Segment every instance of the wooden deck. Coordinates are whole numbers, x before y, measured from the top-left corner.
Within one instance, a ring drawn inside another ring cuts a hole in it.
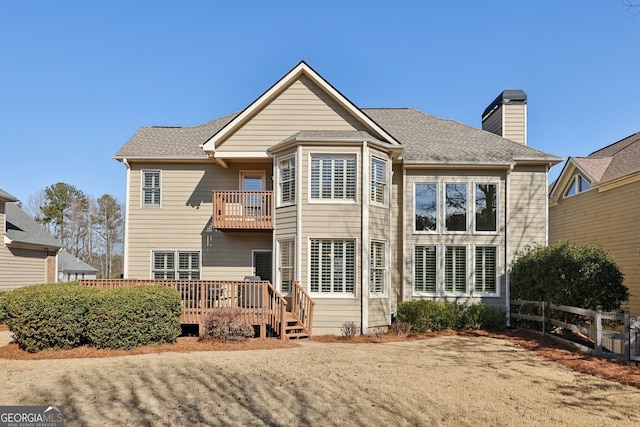
[[[213,191],[213,207],[212,224],[214,229],[239,230],[268,230],[273,229],[273,191]]]
[[[186,280],[94,279],[96,280],[79,280],[81,285],[94,287],[105,290],[144,284],[167,286],[178,291],[182,297],[182,323],[202,325],[207,314],[219,307],[235,307],[240,308],[245,319],[254,326],[259,326],[261,338],[266,338],[268,330],[283,339],[311,337],[312,329],[314,303],[300,286],[298,282],[293,282],[290,305],[286,298],[277,291],[269,281],[234,281]]]

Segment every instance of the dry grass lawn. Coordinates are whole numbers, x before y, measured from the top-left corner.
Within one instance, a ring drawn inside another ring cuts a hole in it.
[[[214,345],[206,351],[175,352],[168,348],[161,353],[99,357],[35,360],[0,360],[3,384],[0,390],[0,405],[64,404],[68,426],[110,426],[133,425],[149,426],[260,425],[402,425],[587,426],[640,425],[640,389],[574,371],[511,342],[507,336],[500,339],[475,334],[443,335],[429,339],[359,344],[333,342],[307,341],[280,348],[239,351],[215,351],[247,348],[242,345]],[[14,345],[0,346],[0,357],[9,357]],[[279,342],[270,341],[270,347],[280,347]]]

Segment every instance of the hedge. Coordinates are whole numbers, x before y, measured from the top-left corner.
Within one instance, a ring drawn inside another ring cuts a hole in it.
[[[168,287],[153,285],[141,285],[133,287],[119,288],[103,292],[94,302],[90,308],[87,327],[89,342],[97,348],[126,349],[153,344],[174,343],[181,332],[180,317],[182,313],[181,298],[178,292]]]
[[[76,347],[87,343],[87,317],[90,303],[100,292],[97,288],[81,287],[75,282],[54,284],[34,285],[4,292],[0,301],[3,320],[14,335],[14,341],[23,349],[29,352],[33,352],[50,348],[59,348],[66,349]]]
[[[465,305],[428,300],[413,300],[400,303],[398,309],[398,321],[412,324],[412,331],[420,333],[432,330],[455,329],[485,329],[498,330],[504,328],[506,319],[506,311],[501,308],[484,304],[477,304]]]
[[[55,284],[34,285],[0,293],[0,318],[14,334],[14,340],[22,349],[31,352],[52,348],[71,348],[86,344],[101,348],[124,349],[159,343],[173,343],[180,334],[181,299],[178,292],[167,287],[146,285],[103,291],[71,282]]]

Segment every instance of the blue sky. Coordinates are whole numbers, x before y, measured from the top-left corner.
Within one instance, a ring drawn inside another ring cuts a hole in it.
[[[59,181],[71,184],[96,198],[108,192],[124,203],[126,167],[111,158],[139,127],[145,125],[195,125],[244,108],[303,59],[359,107],[413,107],[434,115],[479,127],[482,110],[504,89],[523,89],[528,95],[529,145],[558,156],[585,155],[640,130],[640,55],[636,52],[640,33],[640,10],[627,10],[623,0],[597,1],[574,0],[418,2],[333,1],[313,2],[291,1],[219,2],[209,1],[25,1],[0,1],[0,128],[1,188],[27,203],[30,195]],[[559,173],[561,165],[551,171],[552,180]]]

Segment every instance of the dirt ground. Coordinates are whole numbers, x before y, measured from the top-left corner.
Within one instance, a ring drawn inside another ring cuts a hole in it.
[[[182,338],[178,345],[152,348],[151,353],[137,355],[85,349],[38,353],[39,357],[49,353],[47,360],[15,360],[19,351],[13,343],[0,348],[0,373],[4,379],[0,392],[0,405],[64,405],[68,426],[165,425],[363,425],[497,425],[574,425],[578,426],[635,425],[640,424],[640,389],[571,370],[537,353],[554,352],[559,355],[563,350],[513,334],[496,338],[484,333],[449,333],[399,340],[392,337],[360,338],[349,344],[336,337],[285,344],[272,340],[225,344],[200,343],[194,338]],[[624,368],[631,373],[640,369],[570,353],[583,365],[606,363],[611,371]]]

